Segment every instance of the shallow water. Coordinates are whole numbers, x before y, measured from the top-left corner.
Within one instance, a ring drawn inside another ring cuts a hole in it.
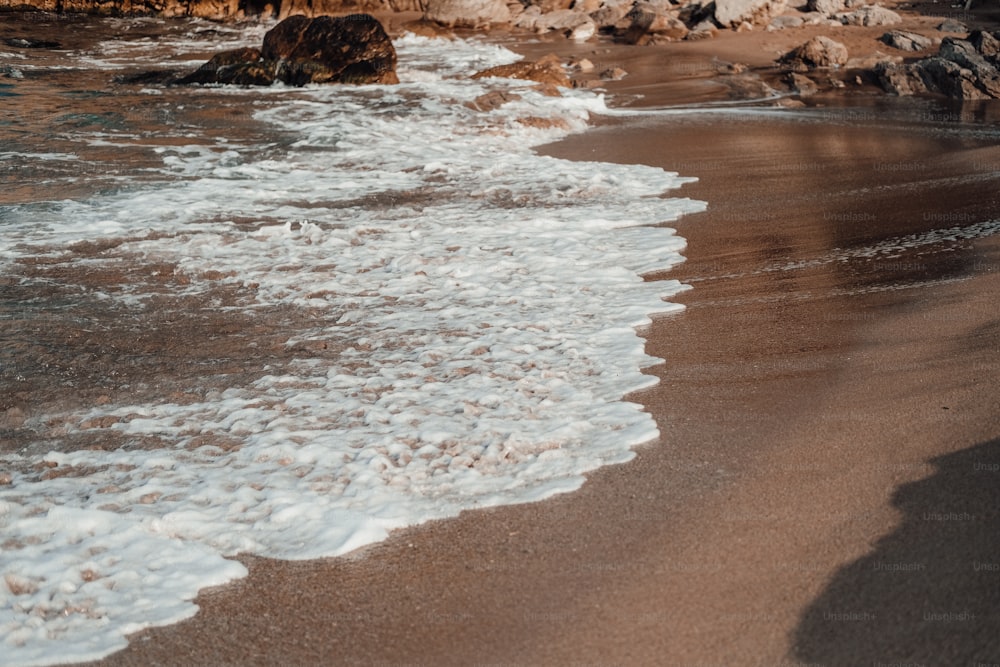
[[[669,194],[688,179],[650,167],[566,161],[537,155],[529,147],[585,128],[593,114],[606,111],[603,98],[589,91],[548,98],[523,81],[468,81],[468,74],[518,57],[494,45],[406,37],[398,40],[400,86],[344,88],[168,88],[117,85],[114,74],[153,67],[192,68],[216,50],[260,42],[267,25],[220,26],[199,21],[86,20],[54,51],[20,50],[0,55],[9,75],[0,154],[0,317],[3,321],[0,381],[0,521],[4,533],[0,617],[5,653],[14,665],[98,658],[125,645],[125,633],[191,616],[198,589],[243,576],[244,566],[225,557],[244,552],[291,559],[338,555],[384,537],[389,530],[477,507],[535,500],[579,487],[585,471],[632,457],[631,447],[658,436],[653,418],[621,397],[654,381],[640,370],[658,361],[646,355],[635,328],[679,307],[663,300],[683,288],[677,281],[645,282],[640,276],[681,262],[684,240],[662,224],[705,205]],[[490,113],[469,108],[474,98],[500,88],[519,98]]]

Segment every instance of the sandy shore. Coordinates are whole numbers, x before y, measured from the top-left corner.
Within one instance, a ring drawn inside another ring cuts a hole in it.
[[[1000,285],[1000,243],[993,237],[934,242],[927,230],[969,226],[999,217],[1000,152],[995,133],[965,130],[944,106],[883,103],[854,108],[637,117],[610,123],[544,151],[573,159],[647,163],[701,178],[679,193],[709,202],[709,211],[674,224],[689,243],[687,263],[669,274],[694,286],[679,299],[689,307],[685,314],[656,321],[647,333],[649,353],[665,359],[658,386],[633,397],[656,416],[662,435],[628,464],[600,469],[579,491],[536,504],[478,511],[397,533],[387,541],[346,558],[292,563],[248,557],[249,578],[199,595],[200,614],[188,622],[140,633],[101,665],[585,665],[969,664],[1000,661],[1000,501],[1000,333],[996,295]],[[918,247],[886,252],[907,237]]]

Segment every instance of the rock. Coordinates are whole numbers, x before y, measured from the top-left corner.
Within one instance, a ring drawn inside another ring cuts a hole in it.
[[[502,0],[428,0],[423,18],[453,28],[479,28],[488,27],[495,24],[503,24],[511,22],[512,16],[507,4]]]
[[[876,65],[872,72],[877,83],[887,92],[900,96],[908,96],[928,91],[919,76],[910,66],[899,64],[884,62]]]
[[[848,10],[845,0],[808,0],[806,7],[808,12],[816,12],[828,16]]]
[[[722,27],[735,27],[745,22],[755,25],[766,25],[772,17],[783,12],[786,7],[786,0],[715,0],[715,20]]]
[[[275,75],[280,80],[293,85],[304,85],[308,83],[349,83],[362,84],[379,83],[388,84],[399,83],[395,71],[396,55],[393,45],[381,24],[372,15],[361,14],[342,17],[323,16],[311,19],[300,16],[287,18],[265,34],[261,51],[263,60],[280,62]]]
[[[591,19],[586,18],[581,23],[566,31],[566,36],[574,41],[579,42],[587,41],[597,33],[597,25]]]
[[[871,26],[894,25],[902,22],[902,18],[899,14],[880,5],[876,4],[861,7],[851,12],[837,15],[841,22],[846,25]]]
[[[586,58],[584,58],[575,63],[580,72],[586,73],[591,72],[596,68],[593,62]]]
[[[395,71],[396,55],[391,41],[378,21],[368,14],[335,17],[323,16],[312,19],[302,16],[289,17],[265,34],[261,49],[243,48],[218,54],[194,72],[173,82],[180,84],[211,84],[266,85],[281,81],[298,86],[313,83],[398,84]]]
[[[615,81],[623,79],[628,75],[627,71],[620,67],[613,67],[605,70],[600,73],[600,78],[604,80],[610,80]]]
[[[972,35],[968,41],[950,37],[943,41],[938,53],[939,57],[956,64],[972,74],[972,80],[978,89],[984,91],[990,98],[1000,98],[1000,74],[995,63],[980,53],[977,44],[983,44],[982,37],[977,35],[980,39],[974,40]],[[995,41],[992,35],[985,33],[989,39]],[[993,43],[986,48],[992,51]]]
[[[968,29],[965,25],[959,21],[952,19],[947,19],[937,26],[938,31],[950,33],[967,33]]]
[[[801,27],[804,23],[804,18],[797,16],[778,16],[773,18],[767,28],[770,31],[782,30],[790,28],[796,28]]]
[[[521,99],[520,95],[511,92],[494,90],[480,96],[471,102],[468,102],[464,105],[474,110],[481,111],[492,111],[511,101],[516,101]]]
[[[937,92],[955,99],[986,99],[990,97],[977,87],[972,72],[949,60],[938,57],[933,57],[917,63],[915,70],[924,85],[929,92]]]
[[[848,51],[845,45],[824,36],[817,36],[789,52],[781,58],[781,62],[792,65],[794,69],[805,70],[816,68],[822,68],[837,67],[845,64],[848,59]]]
[[[785,81],[789,86],[792,91],[801,96],[806,96],[814,94],[818,91],[818,86],[812,79],[799,73],[792,72],[786,76]]]
[[[632,20],[628,17],[632,7],[632,1],[606,1],[597,10],[590,13],[590,17],[600,28],[609,29],[625,29]]]
[[[574,0],[529,0],[529,5],[538,6],[542,13],[550,13],[561,10],[567,10],[574,6]]]
[[[620,36],[618,40],[628,44],[644,44],[650,42],[654,37],[658,37],[665,41],[674,41],[684,39],[689,31],[687,27],[679,17],[679,12],[675,11],[671,5],[667,4],[666,8],[649,3],[637,4],[631,13],[632,21],[628,28]]]
[[[562,66],[558,57],[554,55],[549,55],[537,61],[522,61],[512,64],[496,66],[476,73],[471,78],[476,79],[492,77],[522,79],[555,86],[570,87],[571,83]]]
[[[685,38],[686,41],[691,41],[714,38],[718,32],[718,28],[713,21],[705,20],[693,26],[688,34]]]
[[[740,74],[718,77],[717,82],[723,84],[728,90],[728,98],[735,100],[767,99],[775,97],[778,93],[755,73],[746,72]]]
[[[998,38],[999,33],[991,33],[984,31],[975,31],[967,37],[968,42],[972,45],[979,54],[991,58],[996,58],[1000,53],[1000,38]]]
[[[194,72],[177,80],[177,84],[208,84],[212,83],[246,85],[269,85],[275,81],[275,66],[259,67],[258,63],[261,59],[261,50],[256,48],[243,48],[220,53],[216,55]],[[129,83],[136,83],[140,82],[133,78]]]
[[[903,57],[899,55],[887,55],[879,51],[872,53],[850,58],[844,67],[849,70],[871,70],[881,63],[899,63],[903,62]]]
[[[872,72],[885,91],[899,95],[910,95],[926,92],[942,94],[955,99],[1000,99],[1000,72],[998,60],[1000,56],[1000,33],[975,32],[967,39],[949,37],[944,39],[937,55],[904,65],[877,65]]]
[[[905,51],[920,51],[933,47],[933,39],[912,32],[895,30],[885,33],[880,37],[880,41],[894,48]]]

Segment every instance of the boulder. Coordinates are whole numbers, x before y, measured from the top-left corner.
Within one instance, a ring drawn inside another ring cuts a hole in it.
[[[589,17],[573,27],[566,30],[565,35],[569,38],[577,42],[581,42],[586,41],[593,37],[597,32],[597,26]]]
[[[394,48],[382,25],[372,15],[361,14],[342,17],[323,16],[311,19],[299,16],[287,18],[265,34],[262,47],[262,60],[279,62],[276,75],[279,80],[294,85],[304,85],[308,83],[349,83],[360,84],[379,83],[388,84],[399,83],[395,71],[397,58]]]
[[[991,58],[996,58],[1000,53],[1000,39],[997,38],[1000,33],[992,33],[984,31],[975,31],[967,36],[968,41],[980,55]]]
[[[876,4],[861,7],[853,11],[846,13],[837,15],[840,21],[846,25],[853,25],[869,27],[871,26],[894,25],[902,22],[902,18],[899,14],[880,5]]]
[[[919,75],[911,66],[888,62],[883,62],[876,65],[872,71],[873,77],[884,91],[900,96],[909,96],[921,93],[928,92]]]
[[[990,97],[977,87],[973,74],[959,65],[946,59],[938,57],[933,57],[921,62],[916,65],[916,72],[927,90],[931,92],[936,92],[955,99],[986,99]]]
[[[512,16],[505,0],[428,0],[423,18],[453,28],[479,28],[488,27],[495,24],[505,24],[511,22]]]
[[[807,4],[807,12],[816,12],[828,17],[840,13],[847,11],[852,8],[863,4],[865,0],[810,0]]]
[[[715,21],[722,27],[729,27],[734,28],[744,23],[748,23],[752,25],[766,25],[773,16],[780,14],[786,9],[786,0],[715,0]]]
[[[471,78],[476,79],[492,77],[503,78],[513,78],[534,81],[542,84],[567,87],[572,86],[569,78],[565,72],[558,57],[554,55],[549,55],[537,61],[522,61],[512,64],[496,66],[476,73]]]
[[[678,11],[668,3],[646,3],[637,3],[629,15],[632,19],[631,23],[625,31],[618,36],[618,41],[630,44],[645,44],[657,37],[672,41],[684,39],[689,31],[684,22],[680,20]]]
[[[767,28],[767,30],[772,31],[782,30],[790,28],[797,28],[804,25],[804,18],[797,16],[777,16],[772,19]]]
[[[808,69],[838,67],[846,64],[849,55],[846,45],[824,36],[816,36],[786,54],[781,58],[781,62],[792,65],[793,69],[804,71]]]
[[[937,26],[938,31],[950,33],[968,33],[968,29],[965,24],[953,19],[947,19]]]
[[[350,15],[343,17],[322,16],[312,19],[302,16],[289,17],[266,33],[261,48],[244,48],[219,53],[193,73],[175,80],[179,84],[212,84],[267,85],[280,81],[298,86],[313,83],[398,84],[395,71],[396,55],[391,41],[378,21],[369,15]]]
[[[906,51],[921,51],[932,47],[934,42],[931,38],[911,32],[895,30],[885,33],[880,37],[880,41],[896,49]]]

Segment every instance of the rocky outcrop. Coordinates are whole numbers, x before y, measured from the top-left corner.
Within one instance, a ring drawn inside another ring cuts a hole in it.
[[[896,63],[882,63],[876,66],[872,73],[880,85],[888,92],[900,95],[910,95],[926,93],[939,94],[958,99],[1000,99],[1000,32],[975,31],[966,39],[947,37],[943,41],[937,55],[906,64]]]
[[[396,54],[390,39],[379,22],[370,15],[360,14],[341,17],[316,17],[295,16],[284,20],[265,34],[261,48],[243,48],[218,54],[193,73],[175,80],[179,84],[210,84],[269,85],[277,81],[299,86],[311,83],[393,84],[399,82],[395,72]]]
[[[779,61],[785,64],[790,65],[793,71],[807,71],[811,69],[838,67],[847,63],[849,54],[846,45],[824,36],[817,36],[784,55]]]

